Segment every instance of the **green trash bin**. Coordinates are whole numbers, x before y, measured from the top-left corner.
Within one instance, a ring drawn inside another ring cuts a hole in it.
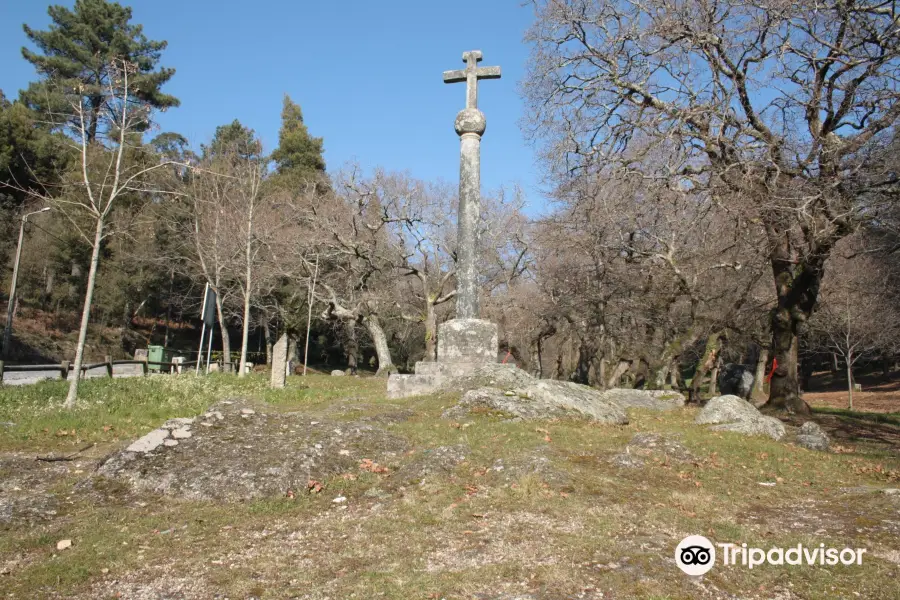
[[[152,364],[155,363],[170,363],[175,353],[174,350],[157,345],[148,346],[148,369],[154,372],[158,372],[162,371],[166,372],[170,371],[168,367],[163,367],[158,364]]]

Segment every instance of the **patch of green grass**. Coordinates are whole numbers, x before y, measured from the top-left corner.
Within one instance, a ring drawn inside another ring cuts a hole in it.
[[[715,541],[743,542],[765,548],[798,544],[868,547],[871,553],[895,547],[893,500],[884,494],[847,495],[841,488],[885,486],[874,466],[900,469],[898,456],[822,454],[763,438],[714,431],[693,424],[696,408],[668,412],[631,411],[628,426],[599,425],[577,420],[513,421],[491,414],[471,414],[457,423],[439,417],[456,399],[452,395],[386,400],[383,379],[318,376],[290,378],[286,390],[268,390],[265,376],[206,378],[162,378],[86,381],[82,400],[71,415],[59,408],[65,386],[0,390],[0,421],[15,421],[16,427],[0,433],[0,446],[9,449],[58,448],[69,436],[55,437],[54,428],[73,429],[82,440],[127,440],[171,417],[194,415],[216,400],[240,396],[271,404],[269,409],[369,422],[407,440],[412,453],[397,456],[392,469],[423,458],[435,446],[466,445],[466,461],[449,471],[434,471],[419,483],[355,468],[324,480],[322,492],[228,504],[182,500],[142,493],[139,499],[120,481],[94,482],[94,495],[78,495],[59,518],[34,526],[15,524],[0,535],[0,564],[23,557],[6,582],[13,597],[96,597],[96,586],[108,580],[155,585],[161,572],[207,586],[196,597],[218,593],[232,597],[282,598],[315,592],[333,598],[468,598],[525,595],[550,598],[576,597],[587,588],[615,597],[673,599],[696,597],[697,589],[672,563],[673,547],[687,534],[703,534]],[[798,597],[900,597],[895,564],[874,557],[861,567],[828,569],[806,568],[715,568],[703,581],[716,596],[771,597],[787,584]],[[696,459],[680,463],[657,452],[646,456],[642,469],[620,469],[608,462],[638,431],[675,435]],[[557,485],[541,471],[512,476],[489,469],[499,458],[507,465],[543,459],[571,482]],[[72,549],[56,553],[55,542],[66,537],[75,541]],[[76,478],[59,488],[61,497]]]
[[[876,423],[882,423],[900,426],[900,413],[877,413],[856,411],[848,409],[835,408],[831,407],[812,407],[813,413],[827,414],[832,415]]]
[[[348,401],[348,396],[371,398],[379,392],[383,395],[384,381],[379,379],[323,376],[290,377],[286,389],[273,390],[268,387],[268,378],[263,374],[254,374],[241,378],[226,374],[213,374],[203,377],[187,374],[179,376],[157,376],[145,378],[87,379],[79,385],[79,397],[73,409],[65,409],[63,405],[68,387],[65,381],[45,381],[32,385],[9,387],[0,386],[0,424],[0,450],[46,449],[63,451],[75,449],[91,443],[103,444],[114,443],[140,436],[170,418],[198,415],[214,402],[231,397],[243,397],[271,403],[284,410],[322,408],[340,397]]]

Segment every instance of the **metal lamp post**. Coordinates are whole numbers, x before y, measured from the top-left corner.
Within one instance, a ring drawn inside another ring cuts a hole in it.
[[[44,207],[42,209],[25,214],[22,218],[20,228],[9,297],[8,302],[6,325],[4,330],[2,344],[3,356],[8,355],[12,331],[12,326],[15,304],[15,297],[17,285],[17,280],[23,241],[25,224],[29,216],[49,211],[51,207]]]

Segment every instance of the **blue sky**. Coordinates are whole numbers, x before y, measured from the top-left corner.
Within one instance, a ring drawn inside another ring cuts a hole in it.
[[[489,121],[482,148],[482,179],[485,190],[520,183],[528,194],[532,211],[541,207],[540,174],[534,152],[517,124],[525,109],[517,90],[528,59],[528,48],[521,40],[532,19],[532,9],[518,0],[255,0],[131,0],[135,22],[142,24],[148,38],[170,42],[160,63],[178,70],[164,90],[180,98],[182,106],[159,116],[160,129],[185,134],[195,146],[209,140],[216,126],[237,119],[256,130],[270,151],[276,144],[283,93],[289,94],[302,108],[311,134],[323,137],[330,171],[353,159],[366,168],[381,166],[428,180],[458,180],[458,141],[452,121],[465,102],[465,84],[444,85],[442,71],[463,68],[462,51],[481,48],[485,66],[501,65],[503,79],[481,82],[479,105]],[[43,29],[48,25],[48,0],[0,0],[0,88],[11,99],[36,76],[32,66],[21,58],[20,47],[27,43],[21,23]],[[56,0],[55,4],[74,5],[74,0]]]

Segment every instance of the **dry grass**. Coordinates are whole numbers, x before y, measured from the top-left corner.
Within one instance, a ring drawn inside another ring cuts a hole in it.
[[[268,392],[259,377],[240,383],[223,376],[209,381],[210,391],[192,390],[169,403],[153,423],[148,409],[140,409],[141,425],[110,439],[97,420],[93,438],[100,445],[81,461],[46,464],[30,460],[36,452],[62,451],[67,445],[54,436],[27,437],[13,429],[0,438],[5,449],[0,497],[54,497],[56,516],[0,522],[0,594],[12,598],[345,598],[453,598],[562,600],[572,598],[900,598],[898,547],[900,498],[877,492],[884,487],[899,487],[900,459],[889,443],[861,442],[852,453],[823,455],[773,441],[712,432],[692,425],[693,409],[667,414],[633,412],[628,426],[601,426],[580,422],[527,423],[476,414],[461,424],[438,418],[452,397],[384,401],[382,380],[324,377],[292,378],[288,391]],[[398,463],[387,474],[363,467],[329,479],[321,493],[227,505],[140,494],[112,481],[81,487],[99,457],[120,443],[183,409],[186,415],[223,394],[241,394],[272,403],[274,409],[333,418],[369,418],[409,441],[414,451],[400,462],[418,461],[436,446],[467,447],[465,462],[412,484],[397,480]],[[748,570],[718,566],[698,582],[686,577],[673,565],[674,546],[689,533],[762,547],[816,544],[869,548],[862,567],[770,567]],[[697,459],[680,463],[664,455],[648,453],[645,468],[622,470],[608,463],[636,433],[650,431],[677,437]],[[117,388],[121,381],[98,381],[98,407],[113,403],[122,391],[150,400],[167,395],[153,389]],[[126,427],[125,408],[99,413],[86,404],[90,418],[107,417]],[[41,432],[41,419],[64,419],[55,410],[25,424],[27,431]],[[516,471],[515,465],[535,463],[545,458],[547,467],[536,472]],[[58,539],[73,539],[72,549],[56,552]],[[135,386],[155,386],[155,380],[137,380]]]

